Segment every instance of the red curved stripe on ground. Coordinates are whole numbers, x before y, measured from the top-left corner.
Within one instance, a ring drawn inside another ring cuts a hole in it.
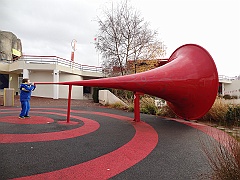
[[[143,122],[136,123],[132,121],[132,124],[136,131],[135,135],[128,143],[116,150],[112,152],[92,160],[67,168],[51,172],[30,176],[19,178],[16,179],[20,179],[65,179],[107,179],[114,176],[127,169],[134,165],[146,157],[156,146],[158,142],[158,135],[156,131],[149,125]],[[84,113],[88,113],[100,115],[115,118],[121,120],[131,120],[133,119],[125,116],[116,115],[107,113],[98,112],[76,111],[71,112]],[[48,112],[43,112],[46,113],[60,115],[62,115],[58,113]],[[75,115],[70,117],[78,119]]]
[[[82,121],[84,124],[83,126],[70,130],[56,132],[52,132],[37,134],[0,134],[0,143],[11,143],[30,142],[49,141],[56,140],[60,140],[77,137],[77,136],[81,136],[95,131],[100,127],[99,123],[90,119],[76,116],[71,116],[71,117]],[[49,114],[53,114],[61,116],[65,116],[65,114],[58,113],[54,112],[35,112],[38,113]]]
[[[86,180],[99,179],[108,179],[118,174],[134,165],[143,159],[152,152],[151,151],[157,146],[158,140],[158,135],[154,129],[149,125],[143,122],[139,122],[137,123],[133,123],[136,133],[132,140],[128,143],[116,150],[112,152],[92,160],[67,168],[51,172],[29,176],[15,179],[27,180],[32,179],[36,180],[45,179],[53,180],[66,179],[82,179]],[[115,117],[112,113],[110,117]]]
[[[16,116],[5,116],[0,118],[0,122],[3,122],[15,124],[45,124],[54,122],[54,120],[48,117],[37,116],[33,116],[30,118],[20,119]]]
[[[233,138],[233,137],[229,135],[225,132],[216,128],[202,124],[186,121],[178,119],[171,119],[184,124],[190,126],[203,132],[213,138],[218,142],[224,146],[231,152],[232,150],[231,146],[230,148],[231,143],[229,143],[237,140]]]

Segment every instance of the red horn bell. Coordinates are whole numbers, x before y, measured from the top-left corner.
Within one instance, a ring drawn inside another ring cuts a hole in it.
[[[61,82],[56,84],[102,87],[121,89],[138,92],[140,92],[158,97],[166,100],[173,111],[180,117],[186,119],[196,119],[202,117],[211,107],[214,102],[217,95],[218,85],[218,75],[216,67],[212,57],[203,47],[193,44],[187,44],[176,49],[170,57],[168,63],[163,66],[144,72],[130,75],[108,78],[89,80],[66,82]]]

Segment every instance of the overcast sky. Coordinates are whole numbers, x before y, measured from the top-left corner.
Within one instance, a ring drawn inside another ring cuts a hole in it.
[[[33,55],[53,55],[68,59],[70,59],[72,50],[71,43],[73,39],[77,39],[75,57],[75,61],[84,64],[98,66],[101,61],[94,47],[93,42],[99,28],[95,18],[101,16],[103,7],[111,7],[112,3],[108,0],[0,0],[0,30],[9,31],[13,32],[22,42],[24,54]],[[130,0],[131,5],[140,12],[145,21],[149,22],[151,30],[158,30],[159,34],[159,39],[163,41],[167,47],[167,53],[165,58],[168,58],[175,49],[184,44],[191,43],[198,44],[204,47],[212,56],[215,62],[220,75],[235,76],[240,75],[240,0]],[[113,0],[114,3],[119,0]]]

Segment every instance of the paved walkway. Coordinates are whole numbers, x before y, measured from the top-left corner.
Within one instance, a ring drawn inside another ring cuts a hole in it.
[[[20,110],[20,107],[0,107],[0,172],[0,179],[53,179],[118,179],[141,179],[145,180],[150,179],[166,180],[173,179],[183,180],[192,179],[200,179],[207,174],[211,172],[208,161],[202,151],[202,147],[201,140],[207,140],[212,139],[206,134],[209,127],[195,123],[158,117],[150,115],[141,114],[141,122],[137,123],[133,121],[133,113],[101,107],[97,105],[83,106],[72,106],[71,117],[71,122],[66,124],[66,107],[58,106],[32,106],[31,111],[31,118],[21,120],[17,118]]]

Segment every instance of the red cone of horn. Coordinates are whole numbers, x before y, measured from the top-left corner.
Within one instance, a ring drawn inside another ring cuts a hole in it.
[[[196,119],[202,117],[211,107],[214,102],[217,95],[218,85],[218,75],[216,67],[212,57],[205,49],[198,45],[192,44],[187,44],[176,49],[170,57],[168,63],[155,69],[140,73],[130,75],[108,78],[89,80],[66,82],[61,82],[56,84],[102,87],[121,89],[138,92],[140,92],[158,97],[166,100],[173,111],[180,117],[186,119]]]

